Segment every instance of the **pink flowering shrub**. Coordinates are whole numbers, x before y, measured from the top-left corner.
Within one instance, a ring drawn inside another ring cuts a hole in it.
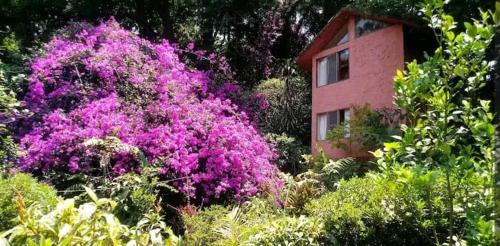
[[[99,149],[84,143],[92,139],[118,138],[123,144],[137,148],[143,153],[150,164],[161,167],[160,175],[165,178],[178,178],[174,185],[187,195],[204,199],[218,198],[224,195],[240,199],[254,194],[265,187],[276,187],[279,181],[276,175],[277,169],[271,162],[275,154],[241,108],[231,102],[227,93],[239,93],[238,87],[226,85],[222,88],[214,88],[210,73],[190,68],[181,61],[175,46],[166,41],[156,44],[143,39],[129,31],[122,29],[113,19],[95,27],[74,27],[73,33],[58,36],[48,43],[44,54],[34,60],[30,77],[29,92],[25,101],[27,107],[35,113],[31,128],[19,141],[24,154],[19,163],[22,169],[38,173],[57,172],[83,173],[102,176],[103,168],[100,164],[103,157]],[[113,151],[108,157],[111,175],[118,175],[131,171],[140,171],[140,161],[137,155],[125,148]]]

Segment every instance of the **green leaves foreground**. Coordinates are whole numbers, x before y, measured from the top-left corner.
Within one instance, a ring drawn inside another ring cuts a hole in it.
[[[436,33],[439,46],[432,56],[427,56],[425,62],[419,64],[415,61],[409,64],[405,72],[398,71],[395,78],[396,104],[408,113],[409,125],[402,127],[402,136],[399,142],[385,144],[384,150],[374,153],[380,158],[378,162],[385,170],[384,174],[388,178],[396,179],[399,184],[416,190],[424,195],[421,204],[431,216],[440,203],[445,205],[448,216],[442,220],[429,220],[429,226],[436,228],[443,225],[447,226],[448,234],[446,240],[449,245],[460,243],[465,240],[470,244],[493,245],[493,195],[492,190],[494,134],[493,116],[490,112],[490,101],[481,100],[481,92],[486,86],[493,63],[486,60],[486,52],[494,34],[491,12],[481,12],[481,19],[464,24],[465,31],[458,33],[454,31],[457,25],[452,16],[443,13],[443,2],[439,0],[429,0],[423,8],[423,13]],[[444,243],[442,239],[434,237],[436,244]],[[442,182],[445,186],[435,186]]]
[[[75,206],[75,199],[69,199],[59,202],[54,210],[44,215],[37,204],[26,208],[19,192],[16,197],[18,212],[19,225],[5,232],[0,235],[0,245],[34,245],[47,246],[56,245],[60,246],[69,245],[125,245],[129,246],[138,245],[178,245],[182,243],[156,214],[150,214],[138,222],[136,226],[130,228],[122,224],[112,212],[117,203],[112,200],[98,197],[91,189],[84,187],[92,201],[79,206]]]

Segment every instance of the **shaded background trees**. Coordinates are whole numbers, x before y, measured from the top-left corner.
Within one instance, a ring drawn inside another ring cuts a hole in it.
[[[143,37],[150,40],[166,39],[184,45],[193,42],[195,47],[224,55],[235,72],[235,78],[245,90],[251,91],[264,80],[271,78],[283,80],[285,84],[293,83],[310,91],[309,79],[300,73],[294,73],[292,78],[282,71],[294,63],[293,60],[305,46],[341,8],[348,6],[376,14],[393,16],[419,22],[420,18],[417,14],[419,0],[341,0],[337,1],[325,0],[260,0],[256,1],[234,0],[113,0],[106,1],[90,0],[19,0],[17,1],[0,1],[0,59],[4,64],[5,76],[9,78],[23,71],[21,65],[25,60],[25,54],[35,52],[41,43],[45,42],[59,29],[71,22],[86,21],[94,24],[113,16],[125,27],[136,31]],[[493,1],[469,0],[456,0],[447,10],[453,15],[459,17],[458,21],[472,17],[474,12],[468,10],[477,8],[492,9]],[[307,145],[309,141],[309,116],[288,129],[306,128],[297,137]],[[13,87],[21,98],[24,94],[22,84],[16,83]],[[271,129],[271,132],[297,134],[297,132],[280,129]],[[304,92],[305,101],[310,103],[310,92]],[[268,125],[263,128],[268,129],[273,127]]]

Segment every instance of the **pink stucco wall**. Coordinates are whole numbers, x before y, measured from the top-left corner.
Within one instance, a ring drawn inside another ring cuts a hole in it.
[[[373,109],[393,106],[393,78],[397,69],[402,69],[404,66],[404,50],[403,27],[401,24],[395,24],[380,30],[365,35],[360,37],[355,38],[355,17],[351,16],[347,22],[349,34],[349,42],[341,45],[324,50],[313,56],[312,63],[312,117],[311,146],[313,155],[318,153],[317,145],[321,146],[329,156],[336,158],[351,156],[366,156],[366,153],[355,151],[349,153],[340,149],[333,149],[328,141],[317,141],[317,115],[323,113],[348,108],[352,105],[362,105],[368,102]],[[317,59],[342,50],[348,48],[349,50],[349,79],[324,86],[318,88],[316,81],[316,61]]]

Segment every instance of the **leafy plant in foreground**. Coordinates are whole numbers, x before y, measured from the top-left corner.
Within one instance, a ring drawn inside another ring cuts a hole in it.
[[[186,240],[189,245],[220,245],[222,246],[257,245],[319,245],[324,235],[323,224],[316,218],[309,218],[305,216],[290,216],[283,210],[276,208],[274,204],[264,199],[254,198],[239,207],[234,207],[231,209],[219,206],[213,206],[204,209],[192,215],[185,215],[186,227]]]
[[[116,218],[112,212],[116,204],[114,201],[104,198],[98,198],[92,190],[86,188],[88,194],[92,201],[81,205],[77,207],[74,199],[68,199],[58,203],[56,209],[45,215],[36,203],[28,208],[24,203],[22,196],[18,195],[16,199],[18,213],[20,224],[0,235],[0,240],[7,241],[15,245],[38,245],[42,246],[59,245],[160,245],[179,245],[181,242],[163,222],[158,217],[152,216],[147,217],[138,222],[136,226],[130,228],[124,225]]]
[[[16,224],[17,212],[15,200],[16,196],[23,196],[23,202],[26,206],[30,206],[36,203],[40,211],[45,213],[53,209],[59,200],[55,189],[43,183],[38,182],[28,174],[21,173],[17,173],[12,176],[4,178],[0,177],[0,232],[12,227]]]
[[[396,176],[398,184],[429,188],[415,190],[429,197],[421,202],[431,215],[436,208],[432,200],[440,199],[446,206],[447,219],[442,220],[430,219],[431,226],[436,227],[446,224],[448,233],[446,240],[449,245],[465,241],[469,244],[493,245],[493,201],[492,190],[494,134],[495,129],[492,123],[493,115],[490,111],[490,101],[480,99],[480,90],[485,86],[486,76],[493,64],[485,59],[485,52],[494,35],[491,12],[481,12],[480,19],[464,23],[465,32],[454,32],[457,25],[452,16],[443,12],[444,4],[442,0],[428,0],[423,8],[423,13],[436,33],[439,46],[433,55],[427,57],[423,63],[412,62],[408,64],[405,72],[398,71],[395,78],[396,104],[406,112],[410,124],[402,127],[402,135],[400,141],[392,143],[386,143],[383,151],[376,151],[380,165],[386,169],[385,176],[390,177],[403,166],[412,170],[411,175]],[[410,182],[416,176],[423,176],[421,184],[417,186]],[[437,180],[444,180],[445,187],[433,185]],[[436,244],[444,243],[439,237],[433,236]]]
[[[325,224],[326,243],[330,245],[343,245],[347,244],[360,245],[432,245],[433,241],[425,237],[430,232],[419,220],[425,221],[420,216],[422,208],[414,202],[412,194],[400,189],[395,182],[371,176],[341,181],[336,191],[327,193],[306,205],[305,209],[310,217],[315,217]]]

